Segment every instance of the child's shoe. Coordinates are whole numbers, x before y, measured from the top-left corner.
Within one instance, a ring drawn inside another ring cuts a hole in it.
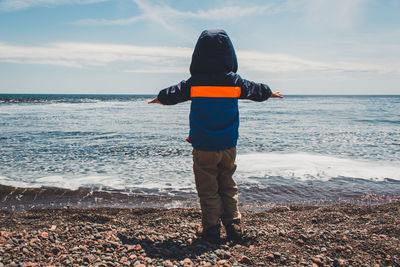
[[[225,225],[226,233],[227,233],[227,237],[229,240],[238,241],[242,241],[243,239],[243,232],[238,222],[233,221],[233,222],[227,225]]]
[[[207,241],[214,244],[217,244],[221,242],[220,232],[221,228],[219,224],[215,226],[214,226],[204,229],[201,230],[199,234],[201,237],[202,238]]]

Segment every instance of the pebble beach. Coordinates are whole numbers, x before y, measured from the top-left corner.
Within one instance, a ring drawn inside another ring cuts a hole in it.
[[[337,204],[329,206],[280,206],[263,211],[243,210],[243,227],[247,236],[243,242],[235,243],[225,239],[221,244],[215,245],[198,238],[197,234],[201,221],[201,212],[195,208],[162,209],[144,208],[130,209],[108,208],[76,209],[72,208],[56,209],[33,209],[17,213],[5,210],[0,210],[0,266],[198,266],[400,266],[400,201],[388,204],[370,205]]]

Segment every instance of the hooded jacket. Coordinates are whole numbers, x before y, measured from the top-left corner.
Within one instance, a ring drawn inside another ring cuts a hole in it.
[[[253,82],[243,79],[236,73],[238,68],[237,60],[234,48],[230,39],[225,31],[221,30],[205,30],[201,34],[198,40],[193,53],[190,68],[191,77],[187,80],[183,81],[176,85],[167,88],[160,91],[158,95],[158,100],[165,105],[172,105],[186,101],[191,100],[190,121],[190,131],[188,140],[195,149],[213,151],[231,148],[236,146],[238,138],[239,118],[238,99],[248,99],[259,102],[268,99],[271,95],[271,90],[267,85]]]

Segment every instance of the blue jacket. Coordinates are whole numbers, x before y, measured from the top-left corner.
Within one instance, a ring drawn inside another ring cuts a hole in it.
[[[263,101],[269,98],[271,94],[271,90],[267,85],[253,82],[243,79],[236,73],[238,68],[236,55],[231,41],[225,31],[221,30],[207,30],[202,32],[195,47],[190,68],[191,76],[188,80],[162,90],[158,95],[158,100],[163,104],[168,105],[172,105],[189,100],[191,100],[190,123],[190,131],[188,140],[195,149],[213,151],[231,148],[236,146],[238,137],[239,120],[238,99],[249,99],[255,101]]]

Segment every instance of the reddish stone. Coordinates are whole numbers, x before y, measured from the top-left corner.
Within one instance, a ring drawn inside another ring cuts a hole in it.
[[[40,236],[44,239],[48,239],[49,236],[47,232],[43,232],[39,234],[41,235]]]

